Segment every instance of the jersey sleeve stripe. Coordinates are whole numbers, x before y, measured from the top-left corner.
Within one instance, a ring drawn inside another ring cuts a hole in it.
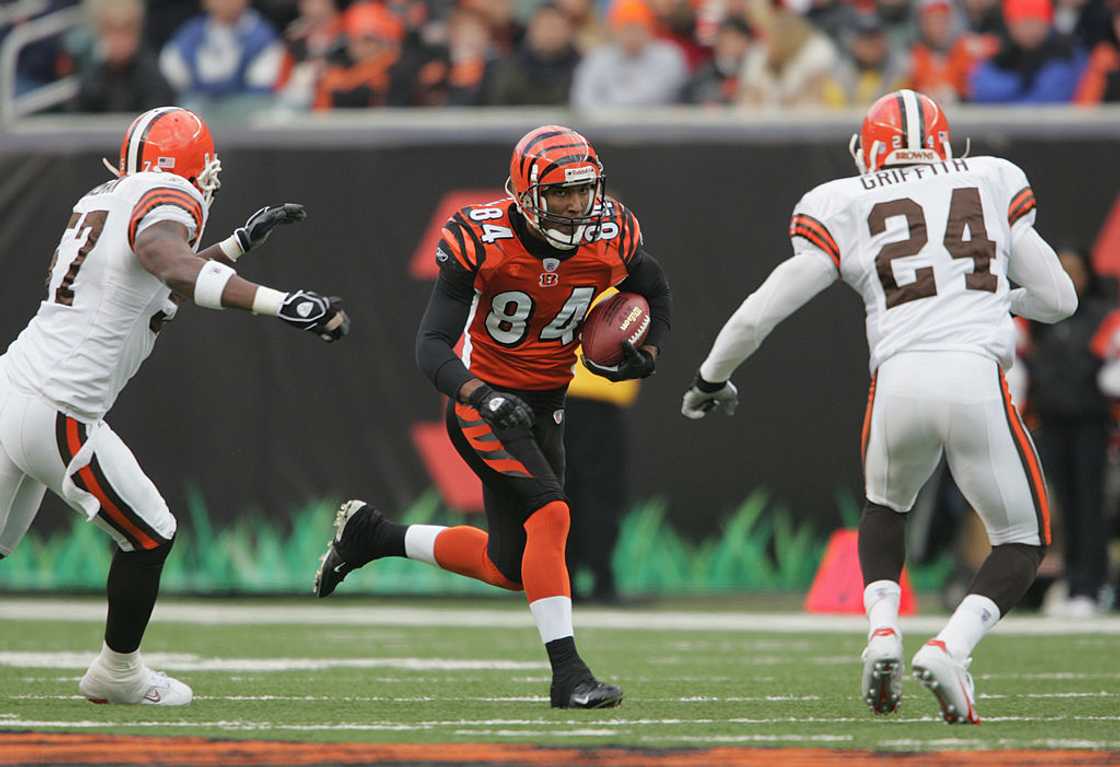
[[[182,190],[168,187],[160,187],[149,191],[142,196],[134,208],[134,212],[139,207],[151,200],[164,197],[173,198],[179,201],[190,210],[193,210],[192,214],[201,224],[202,216],[202,206],[197,199],[186,192]]]
[[[624,215],[619,217],[619,230],[618,245],[619,255],[625,264],[629,259],[627,255],[630,236],[630,230],[628,217]]]
[[[802,237],[824,252],[833,262],[838,270],[840,267],[840,261],[838,253],[831,249],[827,243],[815,232],[806,228],[802,225],[797,225],[791,233],[791,237],[799,236]]]
[[[837,265],[838,270],[840,267],[840,247],[826,226],[811,216],[806,216],[803,212],[794,216],[790,226],[790,237],[803,236],[830,256]],[[815,234],[819,242],[814,242],[812,237],[803,233],[807,232]]]
[[[462,231],[461,225],[454,221],[449,221],[443,230],[445,241],[449,235],[454,241],[454,247],[451,248],[451,252],[460,264],[468,271],[474,271],[476,267],[471,261],[467,254],[466,239]]]
[[[1010,224],[1013,225],[1024,216],[1036,207],[1035,197],[1032,188],[1028,186],[1013,196],[1008,209],[1008,219]]]
[[[642,243],[640,227],[635,216],[627,209],[624,218],[627,223],[627,227],[629,234],[628,252],[624,256],[626,261],[630,261],[636,254]]]
[[[177,190],[155,190],[143,196],[133,209],[128,229],[128,240],[130,248],[134,247],[135,239],[139,225],[146,216],[158,207],[165,206],[177,207],[188,213],[192,218],[195,224],[195,238],[201,232],[203,219],[201,207],[191,196]]]
[[[456,213],[453,217],[456,222],[462,227],[473,242],[475,251],[475,268],[481,267],[485,257],[484,246],[481,240],[468,221],[463,217],[461,213]]]

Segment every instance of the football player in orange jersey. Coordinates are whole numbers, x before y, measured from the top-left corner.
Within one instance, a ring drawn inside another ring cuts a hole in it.
[[[361,501],[348,501],[338,512],[335,535],[316,576],[316,594],[327,597],[350,571],[380,557],[404,555],[510,590],[524,590],[553,668],[552,707],[598,708],[619,705],[623,691],[596,679],[578,655],[573,636],[569,578],[564,559],[570,512],[564,493],[564,400],[576,358],[580,326],[596,295],[612,286],[645,296],[651,308],[651,330],[641,349],[624,342],[624,361],[608,369],[583,360],[592,371],[614,380],[649,377],[670,328],[670,289],[659,263],[645,251],[636,216],[605,194],[605,174],[596,151],[580,133],[560,126],[545,126],[529,132],[514,148],[506,198],[464,208],[447,221],[435,256],[441,271],[417,336],[417,364],[440,391],[448,396],[447,428],[455,447],[483,482],[488,532],[469,526],[398,525]],[[464,339],[461,357],[453,351],[461,335]]]

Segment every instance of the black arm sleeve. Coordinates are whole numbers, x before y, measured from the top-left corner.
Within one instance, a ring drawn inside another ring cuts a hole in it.
[[[455,400],[462,385],[473,377],[454,352],[454,347],[464,330],[473,298],[473,290],[468,286],[455,284],[441,274],[434,286],[427,308],[417,332],[415,351],[417,365],[439,391]]]
[[[657,347],[661,351],[670,333],[672,304],[671,290],[665,273],[658,261],[640,246],[629,263],[629,276],[616,287],[622,292],[633,292],[644,296],[650,305],[651,327],[645,344]]]

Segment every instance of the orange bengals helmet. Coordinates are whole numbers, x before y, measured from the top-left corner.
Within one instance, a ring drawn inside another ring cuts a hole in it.
[[[852,136],[849,149],[861,174],[871,173],[886,166],[953,159],[949,126],[944,113],[932,98],[907,88],[887,94],[876,101],[870,108],[863,122],[860,133]]]
[[[603,167],[596,151],[582,135],[572,129],[555,125],[546,125],[529,132],[516,145],[513,152],[506,189],[530,225],[540,232],[549,243],[561,249],[573,249],[579,245],[589,227],[597,227],[603,215],[606,179]],[[572,217],[550,212],[542,191],[555,186],[577,186],[592,185],[593,192],[583,215]],[[556,226],[572,229],[568,233]]]
[[[201,191],[208,205],[215,191],[220,187],[219,175],[221,167],[210,131],[204,121],[191,111],[178,107],[160,107],[145,112],[135,119],[126,132],[121,146],[119,164],[116,173],[121,177],[144,171],[169,172],[187,179]]]

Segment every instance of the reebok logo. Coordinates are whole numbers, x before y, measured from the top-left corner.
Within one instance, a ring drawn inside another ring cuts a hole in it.
[[[313,304],[310,302],[303,302],[295,309],[298,315],[303,318],[309,317],[313,310]]]
[[[153,687],[148,690],[144,697],[146,701],[156,704],[160,703],[162,699],[158,689]]]

